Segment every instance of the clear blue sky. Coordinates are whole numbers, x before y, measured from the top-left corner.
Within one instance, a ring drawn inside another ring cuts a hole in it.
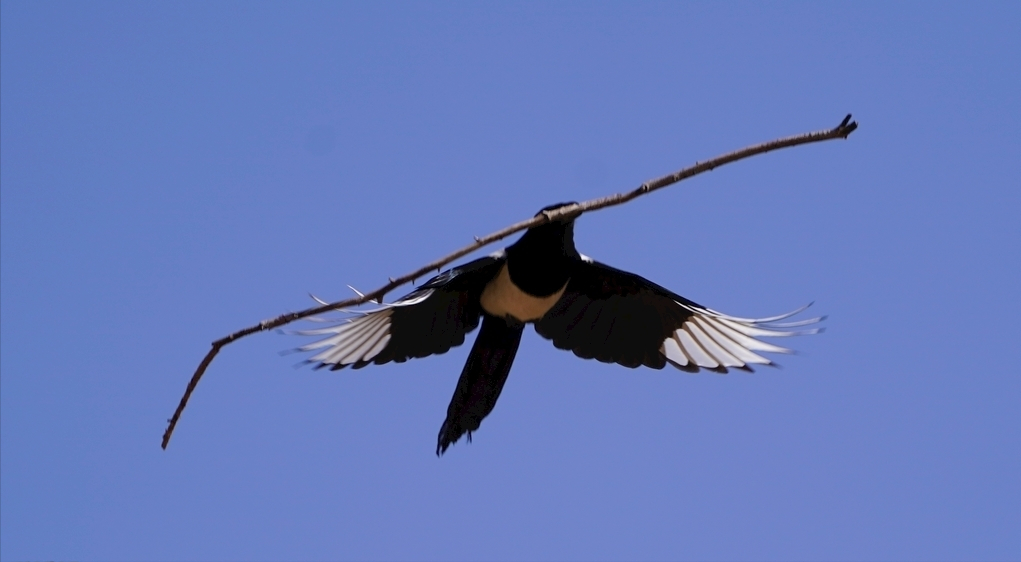
[[[1021,558],[1021,297],[1021,142],[1021,3],[956,4],[458,3],[60,3],[4,1],[0,10],[0,303],[0,556],[4,560],[663,559],[973,560]],[[583,216],[576,227],[579,250],[601,261],[636,272],[714,309],[741,316],[774,315],[813,300],[827,319],[827,333],[790,342],[802,353],[779,359],[783,368],[725,375],[627,369],[578,359],[528,331],[503,396],[470,445],[461,442],[437,460],[434,440],[469,347],[419,361],[334,373],[293,368],[298,337],[263,333],[226,348],[199,387],[167,451],[158,447],[165,423],[210,341],[259,320],[311,305],[307,292],[333,300],[373,287],[555,202],[603,196],[731,149],[785,135],[834,126],[850,111],[862,126],[851,138],[742,161],[626,205]]]

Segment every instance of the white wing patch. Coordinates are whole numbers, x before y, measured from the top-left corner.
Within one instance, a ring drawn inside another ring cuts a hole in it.
[[[337,325],[319,329],[298,331],[300,335],[328,337],[307,345],[299,347],[298,351],[324,350],[305,361],[309,363],[318,363],[322,366],[332,365],[336,368],[341,368],[351,365],[363,365],[369,362],[385,349],[391,338],[390,327],[394,307],[414,305],[423,302],[434,292],[430,289],[420,293],[416,292],[391,304],[386,304],[374,310],[364,311],[345,311],[358,315]]]
[[[776,323],[781,320],[802,312],[807,306],[783,315],[759,319],[741,318],[726,315],[713,310],[684,304],[676,303],[693,314],[682,326],[662,342],[660,351],[671,364],[687,370],[697,367],[719,370],[729,368],[749,369],[749,365],[773,365],[772,361],[754,352],[793,353],[792,350],[758,340],[759,337],[786,337],[819,333],[823,328],[812,328],[804,330],[790,330],[790,328],[805,326],[821,322],[824,316],[791,323]]]

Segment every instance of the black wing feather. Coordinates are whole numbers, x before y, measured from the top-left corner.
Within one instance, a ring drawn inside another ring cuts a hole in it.
[[[369,312],[361,312],[339,324],[325,328],[300,332],[305,335],[328,336],[318,341],[301,347],[300,351],[320,351],[307,362],[317,363],[317,368],[328,367],[334,370],[350,366],[360,368],[370,364],[381,364],[440,354],[464,343],[466,334],[477,328],[482,311],[479,300],[483,288],[499,271],[506,259],[499,254],[481,258],[437,275],[415,290],[395,302]]]
[[[682,370],[696,372],[701,368],[724,373],[730,368],[750,370],[749,364],[773,364],[754,351],[789,353],[787,349],[760,341],[756,337],[777,337],[819,332],[819,328],[792,332],[778,328],[793,327],[770,323],[798,312],[767,319],[737,318],[722,314],[697,304],[637,275],[586,259],[577,263],[562,299],[536,324],[536,331],[560,349],[570,350],[580,357],[634,368],[643,365],[657,370],[669,363]],[[822,320],[818,318],[794,324],[801,326]]]

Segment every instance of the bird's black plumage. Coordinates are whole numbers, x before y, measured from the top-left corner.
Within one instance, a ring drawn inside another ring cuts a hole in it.
[[[463,369],[443,423],[439,432],[436,453],[440,455],[466,432],[470,441],[472,431],[477,430],[483,420],[493,409],[507,379],[517,351],[525,324],[511,322],[483,313],[482,326]]]
[[[320,350],[308,361],[330,369],[355,368],[441,353],[464,342],[465,335],[483,323],[462,372],[438,436],[438,456],[467,433],[469,438],[493,409],[507,379],[526,323],[534,323],[536,333],[580,357],[635,368],[642,365],[659,370],[668,364],[691,373],[703,369],[726,373],[730,367],[750,371],[752,364],[772,365],[771,361],[755,352],[791,352],[787,349],[756,339],[814,333],[822,329],[790,330],[823,320],[818,318],[784,324],[776,322],[804,310],[765,319],[736,318],[705,308],[637,275],[593,261],[577,252],[573,238],[574,218],[551,221],[527,230],[521,238],[503,251],[445,271],[396,302],[371,311],[364,311],[336,326],[301,333],[327,337],[298,349],[305,351]],[[572,204],[564,203],[544,208],[540,213]]]

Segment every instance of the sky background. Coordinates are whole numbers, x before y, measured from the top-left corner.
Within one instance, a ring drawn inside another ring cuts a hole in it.
[[[1019,3],[922,4],[514,3],[64,3],[3,1],[0,10],[0,559],[93,560],[473,559],[984,560],[1021,559],[1021,379],[1018,366],[1021,271],[1021,55]],[[210,341],[266,318],[313,305],[308,292],[333,301],[379,285],[555,202],[600,197],[744,145],[834,126],[850,111],[862,127],[849,138],[745,160],[577,222],[577,247],[602,262],[634,271],[706,306],[739,316],[770,316],[815,300],[814,312],[830,315],[823,335],[786,340],[802,353],[777,358],[783,368],[720,376],[604,365],[557,350],[529,329],[499,404],[469,444],[460,442],[437,460],[434,441],[469,346],[423,360],[334,373],[293,367],[301,356],[279,354],[306,340],[273,333],[255,335],[225,348],[198,388],[166,452],[159,447],[165,424]]]

